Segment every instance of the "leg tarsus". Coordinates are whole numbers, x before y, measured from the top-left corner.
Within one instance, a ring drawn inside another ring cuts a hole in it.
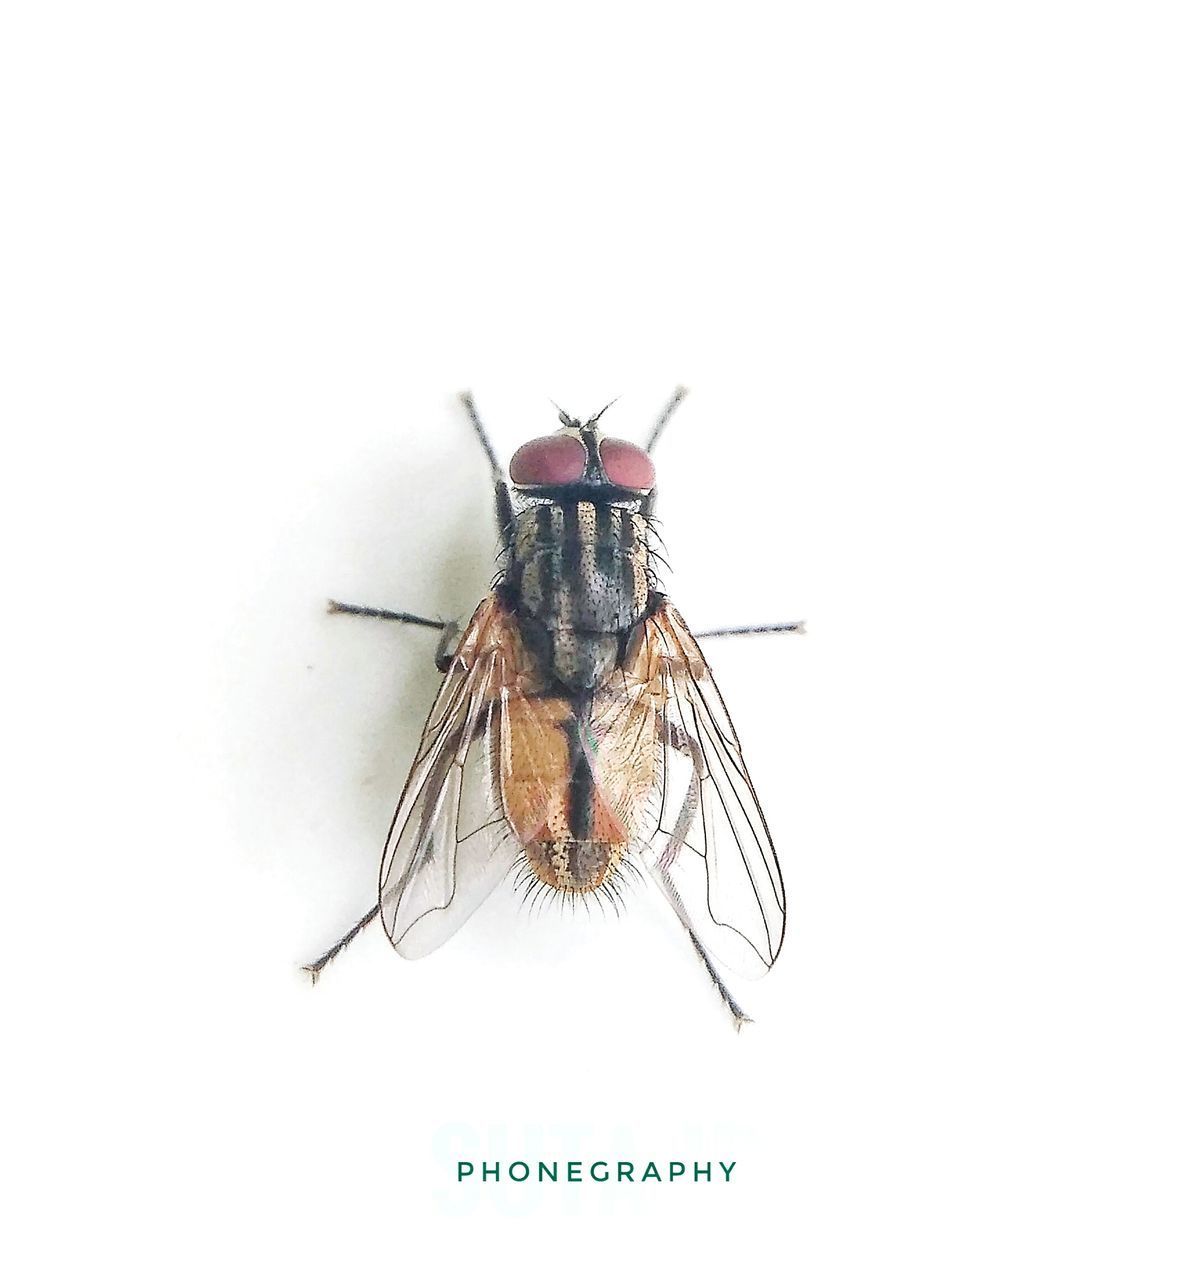
[[[418,625],[434,629],[440,632],[435,658],[437,668],[445,673],[451,665],[461,634],[461,627],[456,620],[445,621],[427,618],[405,612],[388,610],[369,606],[352,605],[329,599],[328,612],[349,614]]]
[[[429,618],[403,611],[388,610],[376,607],[351,604],[329,598],[326,611],[333,614],[342,613],[372,618],[402,622],[442,630],[449,625],[442,620]]]
[[[502,470],[495,451],[487,433],[481,421],[471,392],[465,391],[460,393],[460,399],[468,414],[479,441],[487,456],[491,469],[492,475],[495,481],[502,481]]]
[[[468,414],[475,432],[489,462],[494,490],[496,520],[499,528],[499,535],[504,544],[508,541],[513,520],[513,505],[504,470],[500,464],[491,441],[481,421],[471,392],[460,392],[460,399]]]
[[[369,912],[364,916],[344,935],[326,951],[311,963],[302,966],[304,971],[310,976],[313,986],[317,983],[323,969],[355,939],[357,935],[377,917],[380,911],[380,904],[375,904]]]
[[[651,453],[658,442],[666,426],[680,404],[688,394],[688,389],[682,385],[678,385],[671,398],[658,419],[649,437],[645,448],[646,452]]]
[[[708,954],[690,927],[688,931],[689,938],[703,963],[707,973],[735,1022],[736,1031],[741,1031],[743,1025],[754,1020],[745,1012],[732,995],[715,968]]]
[[[694,639],[774,633],[793,633],[801,635],[807,634],[805,621],[799,622],[740,626],[719,628],[693,632]]]

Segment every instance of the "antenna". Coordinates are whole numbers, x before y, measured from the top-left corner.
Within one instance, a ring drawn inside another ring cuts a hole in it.
[[[620,397],[616,397],[604,406],[604,407],[591,417],[585,425],[588,427],[593,427],[603,415]]]
[[[564,427],[572,429],[581,429],[581,422],[568,414],[554,401],[550,401],[556,409],[560,421]]]

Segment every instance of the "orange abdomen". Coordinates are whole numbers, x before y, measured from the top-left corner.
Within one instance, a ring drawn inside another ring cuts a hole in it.
[[[501,768],[504,811],[536,876],[551,888],[580,894],[598,889],[613,872],[629,847],[634,808],[627,787],[628,775],[601,770],[601,745],[587,729],[587,708],[580,716],[575,704],[561,697],[516,697],[509,703],[509,738]]]

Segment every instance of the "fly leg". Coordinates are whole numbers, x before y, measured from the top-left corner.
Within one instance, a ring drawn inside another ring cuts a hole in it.
[[[689,929],[689,937],[704,965],[709,976],[734,1019],[736,1030],[741,1030],[744,1023],[753,1022],[752,1018],[743,1011],[725,985],[708,954],[692,930]]]
[[[327,609],[331,613],[343,613],[372,618],[402,622],[435,629],[441,633],[437,651],[437,665],[440,666],[443,654],[450,642],[454,646],[459,633],[459,626],[453,622],[446,623],[401,611],[396,611],[329,600]],[[324,968],[342,951],[377,917],[380,911],[380,904],[376,904],[335,943],[312,962],[303,966],[304,971],[310,975],[313,985],[317,982]],[[451,652],[446,660],[451,663]]]
[[[658,442],[666,426],[678,407],[688,393],[688,389],[681,384],[675,390],[671,398],[658,419],[645,446],[646,452],[651,453]]]
[[[327,606],[329,613],[345,613],[360,616],[402,622],[442,630],[448,625],[440,620],[428,618],[402,611],[394,611],[371,606],[357,605],[330,599]]]
[[[735,1022],[736,1030],[741,1030],[742,1024],[752,1021],[732,995],[703,945],[699,940],[673,880],[670,868],[683,847],[697,815],[700,801],[700,784],[706,769],[703,753],[700,748],[679,725],[667,723],[668,737],[673,747],[689,757],[693,763],[693,769],[684,801],[669,839],[652,871],[681,923],[716,989]]]
[[[387,890],[383,898],[375,905],[336,942],[316,959],[302,968],[310,975],[313,985],[317,982],[324,967],[339,955],[380,913],[384,904],[391,902],[405,891],[410,877],[416,868],[413,864],[401,881]]]
[[[494,488],[495,511],[500,537],[504,546],[509,541],[513,517],[513,508],[511,496],[504,473],[488,435],[480,419],[471,392],[461,392],[460,398],[469,416],[479,441],[487,457],[491,470],[491,477]]]
[[[310,975],[313,985],[317,982],[325,966],[350,944],[362,930],[370,924],[379,914],[381,908],[380,903],[374,905],[371,910],[347,931],[339,940],[312,962],[303,966],[304,971]]]
[[[335,600],[328,600],[328,613],[340,613],[412,624],[434,629],[440,632],[435,659],[437,668],[443,672],[447,671],[452,662],[462,630],[457,622],[432,619],[409,613],[368,606],[350,604]]]
[[[442,671],[446,671],[451,662],[460,633],[460,625],[407,612],[328,600],[328,611],[399,622],[435,629],[442,632],[436,655],[436,665]],[[503,542],[508,540],[510,527],[513,521],[513,508],[510,493],[492,444],[477,412],[471,393],[463,392],[460,397],[489,462],[494,486],[496,519]]]
[[[806,634],[806,625],[804,621],[797,622],[726,627],[692,632],[694,638],[704,638],[772,633],[794,633],[802,635]]]

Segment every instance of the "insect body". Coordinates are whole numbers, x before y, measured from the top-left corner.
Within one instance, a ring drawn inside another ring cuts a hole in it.
[[[737,1023],[746,1019],[714,965],[711,954],[748,973],[766,972],[777,956],[784,934],[785,896],[775,852],[731,723],[699,646],[655,579],[652,516],[656,477],[649,451],[602,435],[597,416],[584,424],[561,412],[559,432],[527,443],[512,457],[509,488],[470,399],[463,398],[491,461],[502,546],[498,579],[449,652],[444,629],[439,662],[445,675],[387,839],[376,907],[307,969],[314,977],[377,914],[399,954],[418,958],[444,942],[512,870],[532,892],[614,897],[626,871],[647,872],[672,906]],[[445,625],[419,616],[332,602],[331,609],[437,627]],[[649,450],[683,393],[678,391],[652,436]],[[707,633],[801,629],[801,623]]]

